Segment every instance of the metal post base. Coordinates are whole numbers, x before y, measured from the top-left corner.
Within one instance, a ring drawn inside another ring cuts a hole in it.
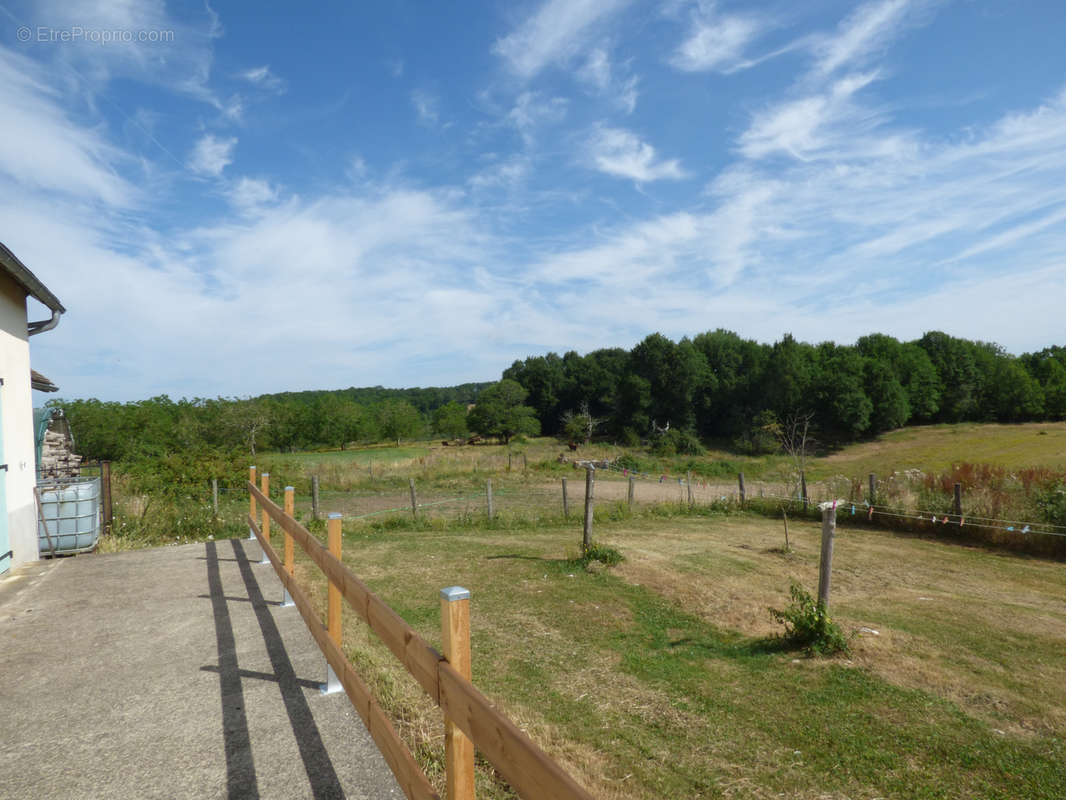
[[[251,540],[255,540],[256,538],[254,531],[250,526],[249,528],[249,534],[248,539]]]
[[[265,549],[263,549],[262,552],[261,560],[257,563],[261,565],[266,564],[271,564],[269,557],[268,557]]]
[[[295,604],[287,589],[283,588],[283,597],[281,603],[281,607],[291,607],[295,605]]]
[[[327,662],[327,678],[326,683],[320,685],[320,693],[324,695],[337,693],[344,690],[338,678],[331,667]]]

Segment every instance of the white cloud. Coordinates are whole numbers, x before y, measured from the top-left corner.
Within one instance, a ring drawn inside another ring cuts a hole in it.
[[[425,126],[430,127],[435,126],[439,120],[439,101],[436,96],[425,90],[417,89],[411,92],[411,102],[416,112],[419,123]]]
[[[715,15],[709,17],[694,13],[688,36],[678,47],[671,59],[671,63],[678,69],[689,72],[715,70],[727,72],[741,66],[745,49],[762,31],[764,26],[753,17],[734,15]]]
[[[24,187],[48,190],[114,205],[129,205],[139,193],[119,172],[117,167],[129,160],[106,140],[99,130],[76,125],[68,116],[61,95],[46,83],[46,75],[36,63],[0,46],[0,105],[4,110],[4,134],[0,139],[0,172]]]
[[[236,137],[219,138],[211,134],[205,134],[195,145],[189,159],[188,165],[194,171],[203,175],[215,177],[219,176],[227,165],[233,162],[233,151],[237,143]]]
[[[278,189],[270,184],[268,180],[243,176],[227,189],[226,193],[233,205],[243,211],[256,211],[277,201],[279,194]]]
[[[624,7],[629,0],[546,0],[536,12],[509,35],[498,40],[492,50],[504,59],[513,73],[523,78],[531,78],[550,64],[566,63],[587,45],[588,38],[595,25]]]
[[[823,37],[815,42],[814,49],[816,60],[814,74],[825,76],[854,61],[862,61],[872,54],[881,51],[901,28],[916,4],[911,0],[874,0],[859,7],[839,24],[836,35]]]
[[[631,114],[635,109],[638,96],[638,78],[633,75],[624,76],[626,71],[625,67],[617,72],[612,66],[609,54],[603,47],[596,47],[590,51],[586,60],[576,73],[577,79],[588,87],[593,93],[609,97],[624,113]]]
[[[275,92],[283,92],[285,89],[285,81],[273,73],[268,65],[258,66],[239,73],[239,77],[256,87],[263,90]]]
[[[566,116],[568,101],[561,97],[546,97],[543,93],[527,91],[522,93],[516,98],[515,103],[506,116],[507,122],[518,130],[528,147],[532,142],[535,130],[540,126],[558,123]]]
[[[839,159],[850,151],[869,155],[869,141],[862,135],[881,121],[880,115],[853,103],[853,96],[878,78],[876,73],[845,76],[823,92],[771,106],[755,114],[750,126],[739,138],[740,152],[748,158],[760,158],[777,153],[783,153],[801,160],[807,160],[823,154]],[[883,146],[885,139],[876,146]]]
[[[206,4],[202,11],[190,11],[190,16],[199,18],[190,22],[180,21],[168,13],[162,0],[127,0],[120,2],[105,0],[47,0],[34,9],[35,20],[58,30],[70,30],[78,27],[103,31],[128,31],[145,36],[118,37],[106,42],[93,41],[86,37],[50,49],[38,49],[73,68],[80,78],[91,84],[101,85],[117,77],[129,78],[144,84],[154,84],[191,96],[220,108],[221,104],[208,85],[213,58],[212,42],[222,34],[217,15]]]
[[[477,172],[469,179],[468,184],[475,190],[497,189],[495,188],[511,189],[520,184],[527,178],[531,170],[531,162],[529,158],[524,156],[517,156],[497,162]]]
[[[593,168],[610,175],[627,178],[640,182],[646,182],[663,179],[678,179],[686,177],[677,159],[659,160],[653,147],[628,130],[600,126],[593,132],[586,146],[587,154]]]

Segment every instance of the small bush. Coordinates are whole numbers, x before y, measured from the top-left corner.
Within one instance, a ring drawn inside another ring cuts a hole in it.
[[[771,616],[786,627],[783,639],[810,652],[829,654],[849,651],[848,641],[840,627],[829,616],[824,606],[819,603],[796,582],[792,582],[790,592],[792,602],[785,610],[770,609]]]
[[[588,549],[584,551],[580,560],[585,566],[594,561],[599,561],[608,567],[615,566],[625,560],[624,557],[617,549],[610,546],[596,543],[592,543]]]

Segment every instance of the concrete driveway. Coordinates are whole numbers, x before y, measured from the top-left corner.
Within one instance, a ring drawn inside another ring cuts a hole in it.
[[[23,798],[398,798],[404,797],[345,694],[321,696],[317,684],[325,679],[325,662],[295,608],[280,608],[281,587],[270,566],[258,566],[259,548],[255,541],[233,540],[151,549],[111,555],[83,555],[24,566],[0,585],[0,797]]]

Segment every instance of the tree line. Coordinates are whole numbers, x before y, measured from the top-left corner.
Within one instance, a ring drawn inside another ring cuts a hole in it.
[[[996,344],[962,339],[934,330],[909,343],[881,334],[865,335],[853,345],[803,343],[788,334],[773,344],[763,344],[721,329],[674,341],[656,332],[629,350],[609,347],[583,355],[550,353],[517,361],[502,374],[527,390],[526,404],[533,409],[543,433],[573,437],[583,427],[628,444],[666,435],[682,450],[698,448],[700,440],[730,441],[740,450],[757,451],[776,446],[775,437],[766,434],[798,414],[809,418],[825,442],[848,442],[909,424],[973,421],[1014,422],[1066,418],[1066,349],[1056,346],[1015,357]]]
[[[452,387],[400,389],[374,387],[327,391],[288,392],[249,398],[198,398],[174,400],[165,395],[127,403],[91,399],[50,401],[49,405],[62,407],[71,425],[77,451],[86,458],[125,461],[162,456],[174,452],[237,451],[253,455],[262,450],[295,451],[317,447],[342,448],[350,444],[423,438],[433,431],[443,408],[465,424],[466,410],[489,383],[470,383]]]
[[[787,335],[767,345],[721,329],[674,341],[656,332],[633,347],[533,356],[514,362],[496,383],[470,383],[452,387],[397,389],[377,387],[279,393],[252,398],[174,399],[164,396],[128,403],[81,400],[52,401],[67,413],[79,453],[90,459],[133,460],[181,452],[288,451],[440,436],[453,440],[472,432],[509,441],[517,435],[551,434],[570,441],[604,438],[626,444],[653,443],[680,452],[698,452],[705,441],[725,442],[746,453],[778,448],[781,426],[802,417],[825,443],[844,443],[910,424],[971,421],[1014,422],[1066,418],[1066,348],[1056,346],[1015,357],[996,344],[957,338],[936,330],[908,343],[880,333],[861,337],[854,345],[808,344]]]

